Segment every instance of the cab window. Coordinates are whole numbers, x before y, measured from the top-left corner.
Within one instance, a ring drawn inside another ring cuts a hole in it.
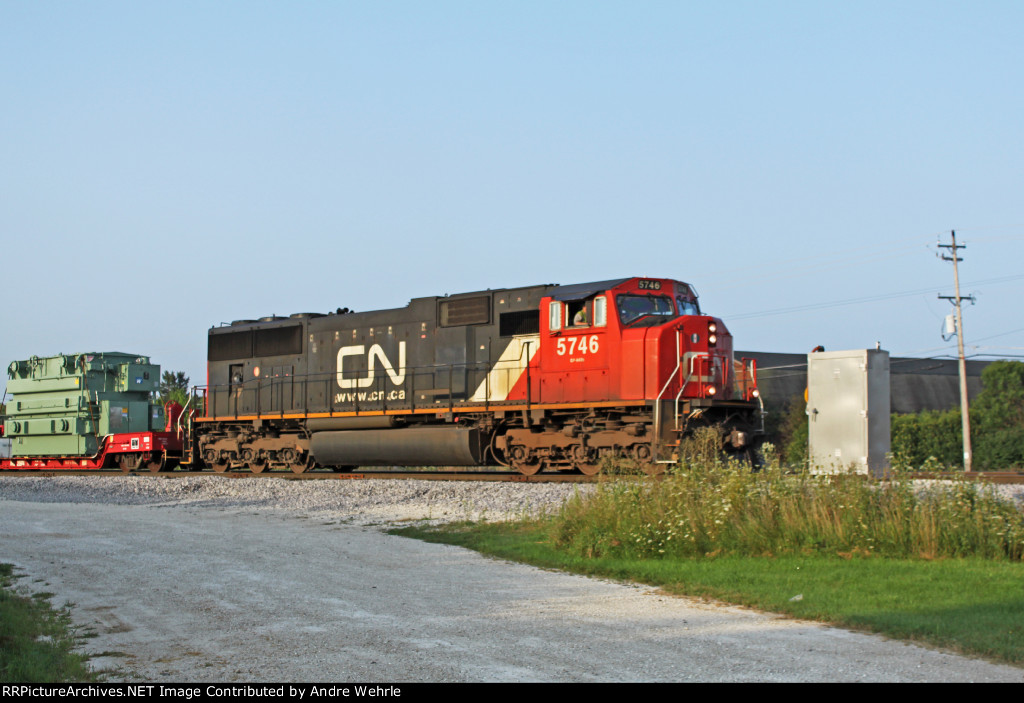
[[[559,301],[551,301],[549,307],[549,330],[553,332],[561,329],[562,324],[561,323],[562,303]]]
[[[689,315],[699,315],[700,313],[696,301],[686,299],[681,297],[677,297],[678,313],[680,316]]]
[[[621,323],[625,326],[652,326],[661,324],[676,316],[675,310],[672,299],[668,296],[656,295],[621,294],[616,299],[618,312]]]
[[[603,296],[598,296],[594,299],[593,308],[594,326],[601,327],[606,326],[607,322],[607,297],[602,295]]]
[[[569,323],[574,327],[583,327],[590,326],[591,320],[586,300],[579,301],[571,301],[566,304],[567,312],[566,317],[567,323]]]

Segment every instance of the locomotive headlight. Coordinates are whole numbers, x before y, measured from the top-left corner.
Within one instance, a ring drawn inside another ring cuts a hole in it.
[[[759,390],[755,389],[754,389],[751,394],[754,399],[759,398]]]
[[[714,396],[717,392],[715,387],[713,385],[707,387],[706,392],[708,396]]]
[[[708,324],[708,329],[709,333],[714,333],[717,331],[717,327],[716,323],[712,322]]]
[[[716,344],[717,340],[717,336],[714,334],[710,334],[708,338],[708,342],[710,346]]]

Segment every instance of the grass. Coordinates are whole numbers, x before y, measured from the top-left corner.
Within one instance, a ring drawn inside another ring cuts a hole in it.
[[[586,556],[555,547],[550,538],[550,525],[542,521],[511,523],[469,523],[430,527],[416,526],[394,529],[391,533],[428,541],[466,547],[487,555],[565,571],[650,584],[672,594],[703,597],[933,645],[1002,662],[1024,666],[1024,563],[971,558],[927,560],[869,556],[786,555],[773,557],[719,556],[710,558]]]
[[[79,639],[70,619],[69,606],[58,609],[52,608],[47,600],[53,595],[44,591],[28,596],[19,593],[13,588],[15,576],[11,564],[0,564],[0,683],[45,683],[94,681],[97,677],[87,667],[88,656],[73,651]]]

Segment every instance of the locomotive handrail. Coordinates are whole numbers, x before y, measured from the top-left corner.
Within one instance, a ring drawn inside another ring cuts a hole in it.
[[[689,357],[689,370],[684,379],[676,396],[676,402],[678,407],[679,399],[695,374],[694,366],[696,361],[706,359],[710,360],[712,356],[709,352],[698,352]]]
[[[530,376],[530,358],[528,353],[525,365],[526,381],[526,392],[527,412],[528,418],[531,413],[532,389],[532,384]],[[521,361],[522,359],[524,348],[527,352],[532,344],[532,339],[524,342],[523,349],[520,350],[520,354],[517,360]]]
[[[218,397],[229,390],[227,411],[230,418],[233,403],[235,416],[241,413],[243,402],[248,398],[253,400],[251,406],[257,415],[268,414],[282,416],[289,411],[284,396],[277,398],[273,395],[279,392],[278,383],[285,385],[278,377],[261,377],[232,382],[194,387],[205,390],[208,398],[206,419],[216,419],[224,413],[219,411]],[[489,371],[494,370],[489,361],[455,364],[433,364],[400,367],[406,378],[403,384],[409,409],[414,410],[418,407],[438,407],[431,402],[417,407],[415,380],[417,376],[434,377],[438,371],[447,371],[449,386],[445,389],[430,388],[424,390],[446,391],[448,396],[447,410],[453,412],[456,394],[452,388],[456,372],[484,372],[485,399],[480,402],[491,407]],[[332,413],[336,404],[334,395],[330,391],[331,380],[337,376],[337,371],[316,371],[311,373],[293,374],[279,378],[288,378],[301,389],[302,396],[301,405],[296,404],[293,411],[310,413],[308,389],[322,380],[325,384],[324,407]],[[395,400],[382,390],[386,377],[380,376],[374,379],[374,391],[368,395],[376,396],[376,400],[367,400],[354,392],[349,402],[356,413],[362,412],[365,404],[370,403],[374,410],[394,407]],[[505,374],[524,369],[527,378],[526,403],[529,408],[532,401],[532,393],[529,362],[501,369]],[[521,362],[533,343],[528,341],[514,362]],[[264,394],[270,388],[272,408],[264,409]],[[469,391],[467,380],[467,396]]]
[[[757,390],[757,360],[744,357],[738,362],[735,362],[742,371],[742,375],[734,374],[738,376],[737,380],[739,388],[744,400],[751,400],[756,396],[752,393]]]
[[[682,396],[696,372],[694,367],[698,361],[707,361],[709,365],[709,375],[713,376],[715,367],[713,359],[718,358],[722,359],[722,380],[723,392],[727,384],[728,376],[726,360],[726,354],[716,354],[710,352],[695,352],[688,356],[689,368],[681,380],[678,391],[673,400],[673,411],[674,431],[680,431],[680,414],[679,409]],[[652,445],[652,460],[656,463],[666,463],[658,459],[658,451],[660,447],[661,427],[661,402],[666,392],[683,366],[682,348],[681,341],[682,330],[676,330],[676,358],[677,362],[675,367],[656,397],[654,411],[654,427],[655,435]]]
[[[675,404],[674,408],[675,416],[675,429],[679,431],[679,403],[682,395],[694,374],[694,361],[700,358],[710,358],[711,354],[707,353],[702,354],[696,354],[690,358],[690,369],[680,385],[680,389],[675,398]]]
[[[652,459],[654,463],[659,463],[658,455],[660,446],[661,428],[661,404],[662,398],[674,378],[679,371],[682,364],[681,351],[681,341],[682,329],[676,329],[676,366],[659,393],[655,400],[654,409],[654,437],[652,443]],[[675,413],[675,419],[676,425],[678,428],[678,397],[677,395]],[[685,388],[684,382],[680,388]]]
[[[176,435],[179,439],[183,437],[182,418],[186,416],[188,408],[192,401],[194,395],[190,393],[188,399],[177,419],[176,424]],[[193,391],[198,391],[199,386],[193,386]]]

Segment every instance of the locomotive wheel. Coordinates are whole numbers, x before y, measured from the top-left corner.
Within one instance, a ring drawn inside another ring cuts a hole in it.
[[[137,470],[142,463],[142,453],[126,453],[120,455],[118,458],[118,462],[121,470],[126,473]]]
[[[595,475],[600,472],[601,466],[597,459],[598,455],[596,450],[587,448],[582,445],[574,445],[571,450],[574,468],[581,473],[590,476]]]
[[[268,462],[264,457],[259,459],[254,459],[247,464],[247,467],[252,473],[257,474],[264,472],[268,466]]]
[[[535,457],[531,457],[531,452],[521,445],[514,445],[509,448],[509,465],[521,474],[529,476],[538,473],[543,467],[543,462]]]
[[[575,463],[574,466],[580,473],[589,476],[597,475],[600,472],[601,468],[600,464],[594,463]]]
[[[301,474],[312,468],[315,463],[312,456],[308,455],[304,460],[299,456],[299,460],[288,465],[289,470],[296,474]]]
[[[211,468],[218,473],[223,473],[227,471],[230,463],[226,460],[219,460],[210,464]]]
[[[544,466],[543,462],[539,460],[535,460],[531,463],[524,461],[519,461],[513,460],[510,466],[520,473],[529,476],[534,475],[540,472]]]
[[[653,476],[663,474],[666,469],[666,464],[653,462],[649,445],[643,444],[638,444],[633,447],[632,452],[633,459],[638,463],[641,469],[646,475]]]
[[[537,474],[541,469],[543,465],[539,462],[532,464],[515,464],[511,465],[521,474],[529,476]]]

